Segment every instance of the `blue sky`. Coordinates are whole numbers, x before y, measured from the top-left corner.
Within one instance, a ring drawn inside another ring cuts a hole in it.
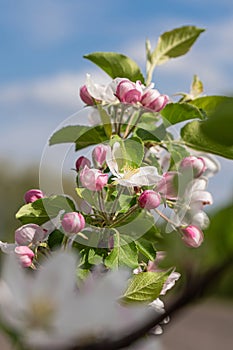
[[[82,106],[78,94],[79,87],[85,82],[85,73],[90,72],[96,80],[107,82],[108,78],[90,63],[82,58],[84,54],[96,51],[116,51],[124,53],[134,58],[144,71],[144,42],[147,37],[155,44],[158,37],[163,32],[183,25],[192,24],[206,29],[192,49],[186,56],[172,61],[156,69],[154,81],[161,92],[171,94],[180,91],[188,91],[193,74],[198,74],[204,82],[206,94],[233,94],[233,47],[232,43],[233,23],[233,5],[231,0],[216,1],[198,0],[191,2],[180,0],[164,0],[160,2],[155,0],[135,1],[120,0],[116,1],[100,0],[36,0],[0,0],[0,41],[1,45],[0,56],[0,159],[6,159],[16,164],[39,163],[43,149],[49,136],[65,118],[79,110]],[[230,170],[230,162],[224,162],[224,169]]]

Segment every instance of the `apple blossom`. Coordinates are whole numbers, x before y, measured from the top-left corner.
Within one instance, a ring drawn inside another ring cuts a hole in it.
[[[204,238],[203,233],[198,227],[193,225],[189,225],[189,226],[180,228],[180,232],[182,233],[182,239],[187,246],[196,248],[200,246],[202,243]]]
[[[32,189],[28,191],[27,191],[24,196],[24,199],[26,203],[31,203],[39,199],[44,197],[44,195],[42,191],[38,189]]]
[[[179,168],[180,171],[183,172],[188,171],[192,171],[192,173],[195,178],[199,177],[203,174],[206,169],[206,167],[204,159],[202,157],[188,156],[190,157],[185,157],[181,162]]]
[[[33,264],[32,263],[34,257],[34,253],[29,247],[22,245],[24,246],[17,246],[14,251],[16,255],[19,260],[19,261],[23,268],[24,267],[29,267]]]
[[[86,165],[89,169],[91,167],[91,163],[89,159],[83,156],[80,156],[76,161],[75,166],[76,164],[76,170],[79,171],[85,167]]]
[[[113,180],[117,183],[123,186],[130,187],[137,187],[154,185],[162,178],[158,174],[157,168],[153,166],[146,166],[134,169],[126,166],[123,171],[119,171],[118,161],[117,163],[118,154],[121,153],[121,147],[119,142],[115,142],[112,149],[108,149],[106,157],[106,162],[113,176]]]
[[[103,173],[99,170],[95,169],[90,169],[86,166],[81,170],[80,175],[80,180],[82,185],[88,189],[92,191],[99,191],[107,184],[108,180],[108,175]]]
[[[150,209],[154,209],[158,207],[159,206],[161,202],[161,199],[160,194],[152,190],[145,190],[140,196],[138,199],[138,200],[140,207],[150,210]]]
[[[106,161],[106,157],[107,151],[109,146],[103,144],[99,144],[101,145],[97,145],[93,150],[92,155],[93,162],[96,167],[102,169]]]
[[[168,199],[172,200],[176,200],[178,196],[178,173],[174,171],[172,171],[164,173],[162,178],[158,183],[156,187],[156,191],[157,191],[163,196]]]
[[[87,89],[87,87],[88,86],[84,85],[80,88],[80,97],[82,100],[86,105],[90,105],[91,106],[95,104],[93,99],[89,93]]]
[[[119,100],[121,102],[133,104],[141,101],[142,95],[142,88],[140,80],[135,83],[127,79],[122,79],[117,86],[116,91],[116,96]]]
[[[85,220],[82,214],[75,212],[69,212],[71,213],[66,213],[63,217],[61,224],[63,228],[66,233],[71,233],[75,234],[83,230],[85,226]]]
[[[43,228],[36,224],[25,224],[17,229],[15,232],[15,242],[19,245],[28,245],[32,243],[35,244],[40,241],[44,241],[43,240],[45,237],[46,232],[43,229]]]
[[[127,285],[128,271],[114,271],[104,274],[93,282],[89,288],[82,287],[78,292],[76,287],[77,259],[72,253],[59,251],[52,254],[33,275],[27,273],[19,267],[13,255],[7,256],[4,263],[2,277],[0,285],[0,311],[1,321],[12,330],[20,334],[23,344],[34,349],[62,349],[71,347],[78,344],[84,344],[92,339],[98,339],[108,337],[116,338],[121,334],[127,334],[133,327],[137,327],[152,314],[144,307],[135,306],[127,309],[115,302],[123,294]]]
[[[158,112],[164,108],[168,102],[169,101],[169,97],[166,95],[161,95],[158,90],[154,89],[148,89],[143,95],[141,100],[141,104],[145,107],[152,110],[156,112]]]

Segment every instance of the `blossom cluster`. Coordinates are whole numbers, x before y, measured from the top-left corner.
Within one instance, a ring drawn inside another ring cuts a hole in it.
[[[204,230],[210,223],[204,207],[213,203],[212,195],[207,189],[209,178],[219,171],[219,163],[212,155],[190,149],[193,143],[185,142],[185,138],[176,139],[168,126],[195,118],[205,119],[209,103],[200,101],[195,107],[195,100],[202,92],[202,83],[195,77],[190,93],[184,94],[182,99],[175,104],[167,94],[161,94],[151,82],[154,67],[169,58],[160,53],[162,36],[155,51],[151,52],[147,42],[147,74],[145,80],[137,64],[125,56],[113,53],[93,54],[100,67],[106,71],[106,64],[112,80],[106,85],[95,83],[88,73],[85,84],[80,89],[80,97],[86,108],[87,118],[91,116],[91,125],[69,125],[55,132],[50,141],[50,145],[65,142],[75,142],[76,150],[84,152],[74,159],[76,199],[66,195],[47,195],[40,189],[29,189],[24,196],[24,203],[15,216],[22,224],[14,232],[14,243],[0,242],[0,249],[7,254],[0,282],[0,320],[18,342],[34,349],[63,349],[109,338],[116,339],[120,335],[127,335],[133,327],[138,326],[154,312],[164,315],[165,308],[162,298],[181,276],[173,267],[159,267],[166,255],[157,244],[169,231],[178,236],[179,243],[186,249],[198,248],[204,241]],[[194,40],[203,30],[193,27],[182,27],[181,29],[166,33],[165,38],[170,37],[167,43],[162,44],[170,46],[168,52],[172,51],[170,44],[181,31],[189,35],[193,31],[195,35],[184,43],[181,50],[174,45],[175,52],[187,52]],[[151,329],[152,334],[162,334],[162,325],[168,322],[168,317]],[[113,72],[107,62],[112,62],[115,68]],[[198,146],[197,150],[206,148]],[[129,303],[135,307],[127,307]]]
[[[138,104],[138,105],[153,111],[158,112],[165,107],[169,100],[168,95],[161,94],[157,89],[154,89],[154,84],[152,83],[147,87],[143,85],[140,81],[133,82],[128,79],[122,78],[117,78],[113,80],[110,84],[106,85],[101,85],[93,82],[89,74],[87,78],[86,84],[81,87],[80,92],[80,96],[83,102],[87,105],[92,106],[97,103],[105,103],[105,104],[118,102],[132,104]]]

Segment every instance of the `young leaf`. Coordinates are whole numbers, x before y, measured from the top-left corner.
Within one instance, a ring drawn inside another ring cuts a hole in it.
[[[203,122],[195,121],[192,122],[187,124],[181,129],[181,136],[186,145],[187,146],[194,149],[199,150],[210,153],[216,154],[226,158],[233,159],[233,146],[229,147],[219,143],[215,142],[206,135],[202,130],[202,126]]]
[[[165,108],[160,112],[163,117],[165,126],[167,127],[173,125],[177,123],[192,119],[203,119],[203,115],[199,109],[195,106],[192,105],[188,103],[168,103]]]
[[[115,230],[114,239],[114,247],[110,254],[109,254],[105,260],[105,265],[110,268],[115,269],[120,267],[125,266],[132,268],[134,268],[138,266],[138,256],[136,247],[135,243],[131,240],[131,238],[125,235],[120,235],[118,231]]]
[[[137,249],[147,258],[152,261],[155,260],[156,256],[156,251],[154,247],[153,243],[152,243],[147,240],[143,238],[138,239],[140,240],[135,241]]]
[[[171,271],[168,272],[143,272],[133,276],[130,281],[127,289],[124,294],[123,299],[124,302],[140,302],[149,303],[159,297],[160,293],[167,278]]]
[[[198,108],[204,110],[207,116],[211,116],[215,111],[217,107],[222,105],[221,104],[230,102],[232,101],[232,97],[222,96],[204,96],[195,99],[191,101],[189,101],[189,103]]]
[[[226,146],[233,146],[233,132],[232,134],[233,126],[233,97],[219,104],[215,110],[206,121],[202,123],[201,128],[204,134],[211,139],[216,142]]]
[[[159,65],[164,63],[168,60],[172,58],[178,57],[187,53],[193,44],[199,36],[205,29],[194,27],[196,26],[182,26],[184,27],[177,28],[170,31],[162,34],[159,39],[156,47],[152,54],[152,61],[154,66]]]
[[[154,130],[149,130],[142,128],[141,127],[136,129],[136,135],[144,142],[159,142],[165,138],[166,134],[166,129],[163,123],[159,126],[154,128]]]
[[[53,218],[57,216],[61,210],[68,212],[75,211],[75,205],[73,201],[68,197],[60,195],[56,195],[58,196],[53,196],[39,199],[34,202],[22,206],[16,214],[16,219],[20,220],[22,224],[34,223],[35,224],[41,225]]]
[[[106,135],[105,128],[103,125],[100,125],[93,127],[78,125],[70,125],[72,126],[67,126],[55,132],[50,139],[49,143],[52,145],[63,143],[76,143],[76,151],[92,145],[98,144],[103,142],[109,139],[109,136]]]
[[[135,83],[138,79],[144,84],[144,78],[136,62],[130,58],[122,54],[111,52],[96,52],[83,56],[87,59],[94,63],[107,73],[113,79],[118,77],[123,78],[127,78]]]
[[[197,75],[194,75],[191,87],[190,94],[195,97],[199,96],[203,91],[203,84],[202,82]]]

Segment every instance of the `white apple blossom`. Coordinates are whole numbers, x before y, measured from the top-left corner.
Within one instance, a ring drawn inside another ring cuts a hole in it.
[[[115,301],[123,294],[126,287],[126,281],[128,277],[128,272],[122,271],[116,271],[105,274],[94,283],[91,288],[78,291],[76,287],[76,259],[71,252],[56,252],[33,274],[29,274],[18,265],[13,255],[8,255],[4,265],[0,287],[0,314],[3,322],[13,330],[19,333],[23,342],[34,349],[60,349],[68,345],[80,344],[95,338],[106,337],[115,338],[120,334],[124,334],[140,324],[149,315],[145,307],[129,308],[124,308]]]
[[[210,205],[214,202],[212,196],[206,189],[208,183],[208,179],[205,176],[192,180],[188,185],[185,191],[184,195],[178,198],[174,211],[171,216],[171,220],[175,223],[176,226],[189,225],[194,225],[204,229],[208,226],[209,220],[207,214],[202,210],[205,205]]]
[[[94,82],[89,74],[87,74],[86,77],[86,82],[85,84],[89,93],[93,98],[97,100],[101,100],[104,103],[110,103],[119,102],[116,96],[115,97],[116,88],[119,83],[124,78],[117,78],[115,79],[110,83],[106,85],[102,85],[95,83]]]
[[[133,186],[148,186],[156,184],[161,178],[158,174],[157,168],[153,166],[147,166],[134,169],[126,166],[120,173],[117,160],[117,158],[124,159],[124,155],[122,154],[121,147],[119,142],[115,142],[111,151],[110,147],[107,152],[106,158],[106,162],[110,170],[114,177],[113,180],[120,185],[128,187]]]

